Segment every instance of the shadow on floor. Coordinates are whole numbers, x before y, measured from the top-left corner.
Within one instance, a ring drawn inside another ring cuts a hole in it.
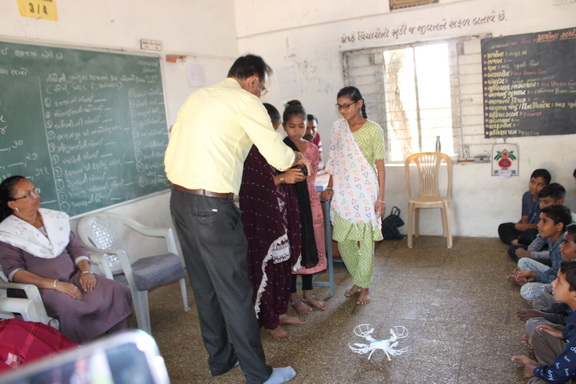
[[[299,373],[290,383],[396,383],[417,384],[524,383],[521,373],[511,362],[511,355],[530,353],[520,340],[524,332],[524,324],[516,318],[515,311],[526,307],[517,287],[511,286],[504,277],[516,266],[506,255],[506,247],[495,238],[455,238],[453,249],[447,249],[445,239],[440,237],[414,238],[414,249],[407,249],[406,240],[384,241],[376,249],[375,272],[371,294],[373,302],[366,306],[357,306],[354,299],[344,298],[343,293],[352,283],[343,263],[335,263],[336,294],[331,298],[327,287],[315,287],[315,296],[328,301],[327,311],[314,311],[306,316],[308,323],[303,326],[286,326],[293,339],[285,343],[275,341],[265,332],[261,332],[268,363],[273,366],[292,365]],[[244,383],[244,378],[239,367],[220,377],[212,378],[207,370],[207,355],[202,344],[193,298],[190,291],[192,311],[183,313],[178,283],[150,291],[152,331],[166,363],[173,384],[206,383]],[[348,345],[365,341],[354,335],[354,328],[360,324],[369,324],[375,328],[374,338],[388,339],[391,327],[399,325],[408,328],[409,336],[401,340],[398,347],[407,347],[409,351],[388,361],[384,353],[377,350],[369,361],[367,355],[353,354]],[[328,278],[323,274],[318,279],[323,282]],[[288,314],[297,315],[291,307]]]

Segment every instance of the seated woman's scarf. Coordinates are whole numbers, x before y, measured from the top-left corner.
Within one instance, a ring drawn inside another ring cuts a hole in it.
[[[378,196],[379,188],[376,172],[368,162],[355,139],[346,120],[342,119],[335,122],[333,127],[329,157],[325,170],[332,175],[334,196],[331,201],[331,220],[334,224],[334,213],[345,220],[353,224],[364,223],[371,223],[374,228],[380,228],[381,223],[375,211],[375,203]]]
[[[69,216],[63,212],[40,208],[39,211],[42,217],[47,237],[35,227],[14,215],[10,215],[0,223],[0,241],[4,242],[21,249],[37,257],[47,259],[52,259],[58,257],[64,250],[68,244],[70,239],[70,231]]]

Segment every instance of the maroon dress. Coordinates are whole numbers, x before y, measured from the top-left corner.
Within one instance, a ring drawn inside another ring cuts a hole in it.
[[[0,262],[6,275],[17,269],[22,269],[42,277],[72,283],[80,289],[83,295],[81,299],[75,300],[66,293],[51,289],[39,289],[48,315],[59,320],[60,324],[60,331],[72,341],[79,344],[93,339],[121,326],[131,313],[131,296],[129,288],[125,285],[95,274],[98,283],[92,292],[84,292],[79,282],[81,273],[75,264],[75,258],[88,254],[81,243],[71,231],[70,240],[64,251],[57,257],[52,259],[40,258],[4,242],[0,242]]]
[[[300,222],[297,198],[291,185],[275,185],[273,178],[278,172],[267,163],[254,145],[244,164],[242,183],[239,195],[239,200],[243,226],[248,242],[248,260],[249,278],[253,288],[253,301],[260,326],[271,330],[279,327],[279,316],[287,312],[291,285],[291,273],[301,254]]]

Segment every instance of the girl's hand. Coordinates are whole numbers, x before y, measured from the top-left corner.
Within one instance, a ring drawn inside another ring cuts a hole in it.
[[[80,290],[74,285],[70,283],[58,281],[55,289],[58,291],[63,292],[67,294],[71,297],[77,300],[81,299],[82,298],[82,294]]]
[[[97,283],[97,280],[93,273],[84,273],[86,274],[81,274],[80,279],[80,286],[81,284],[83,290],[87,292],[91,292],[95,287]]]
[[[385,212],[386,208],[386,204],[383,202],[379,200],[377,200],[375,206],[375,211],[377,214],[379,219],[381,219]]]
[[[334,193],[332,189],[326,189],[320,193],[321,198],[327,201],[331,201],[332,198]]]
[[[285,171],[282,175],[284,178],[284,183],[287,184],[294,184],[305,180],[307,178],[304,174],[301,169],[295,168],[289,168],[289,169]]]

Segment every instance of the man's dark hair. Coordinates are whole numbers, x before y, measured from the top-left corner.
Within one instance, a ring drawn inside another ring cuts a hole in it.
[[[534,178],[541,177],[545,180],[546,184],[549,184],[551,180],[551,175],[548,170],[544,169],[537,169],[532,172],[531,178]]]
[[[553,199],[557,201],[559,200],[563,200],[565,198],[566,192],[565,188],[560,184],[558,183],[550,183],[542,188],[538,194],[539,199],[540,198],[550,197]]]
[[[571,223],[572,223],[572,219],[570,210],[566,207],[562,205],[550,205],[541,209],[541,213],[544,213],[549,219],[553,220],[555,224],[562,223],[564,228]]]
[[[255,55],[249,54],[244,56],[239,57],[233,64],[228,73],[228,77],[234,77],[239,79],[244,80],[254,75],[258,76],[259,80],[264,80],[266,73],[269,77],[272,73],[272,70],[265,62],[261,57]]]
[[[560,266],[559,271],[565,275],[565,279],[568,283],[570,287],[569,290],[572,291],[576,290],[576,260],[562,260]]]
[[[318,123],[318,119],[315,115],[311,114],[308,114],[307,117],[307,121],[316,121],[314,122]]]

